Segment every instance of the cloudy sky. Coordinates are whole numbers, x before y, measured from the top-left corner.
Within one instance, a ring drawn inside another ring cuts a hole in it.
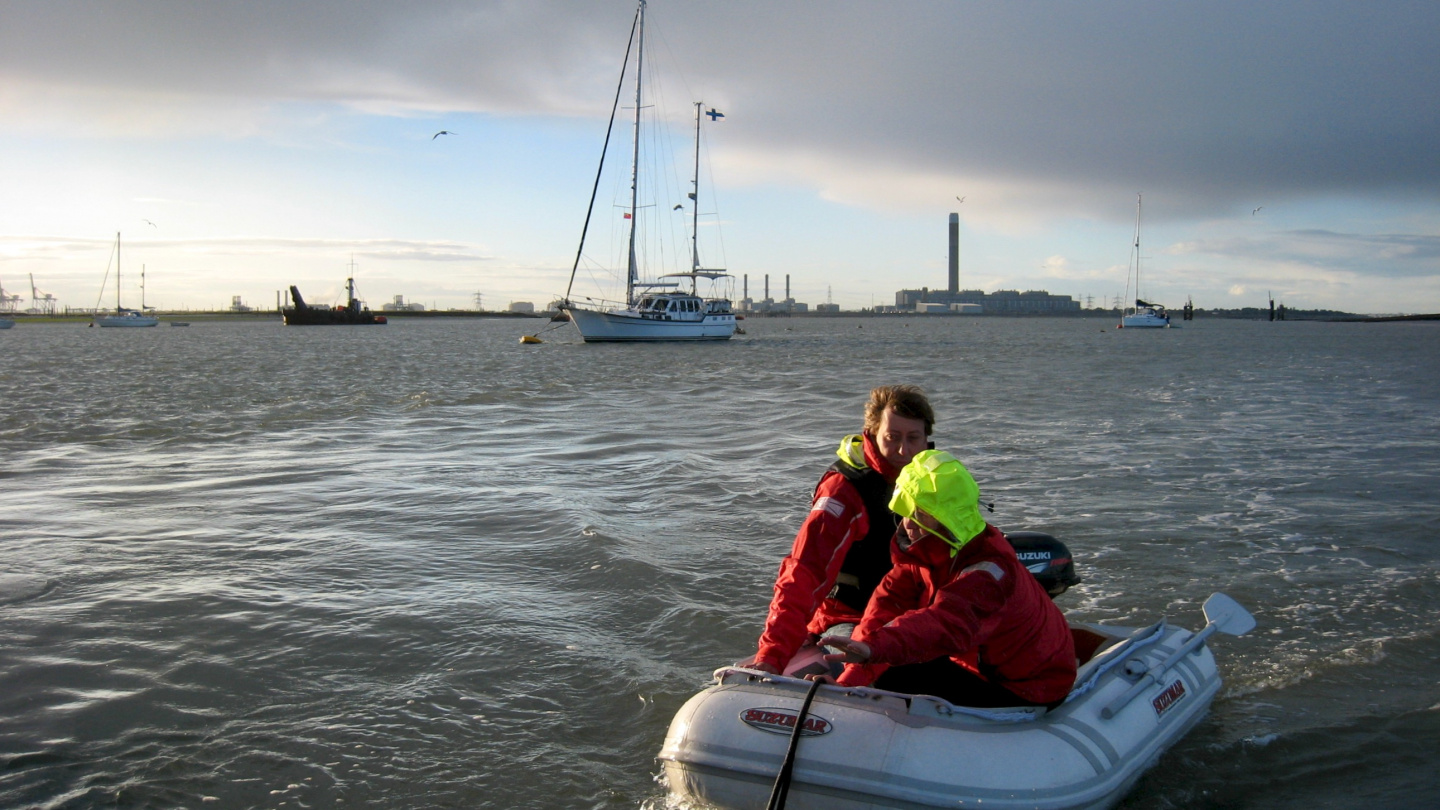
[[[893,302],[896,289],[946,286],[947,215],[960,213],[962,288],[1044,290],[1103,302],[1124,294],[1139,195],[1143,193],[1143,293],[1171,306],[1262,307],[1270,296],[1293,307],[1372,312],[1440,312],[1440,3],[1428,2],[1052,2],[651,0],[647,14],[647,51],[658,92],[645,100],[647,114],[672,122],[671,149],[686,163],[696,100],[726,115],[705,127],[700,210],[703,263],[746,275],[755,298],[767,273],[777,299],[788,273],[796,300],[854,308]],[[441,308],[547,301],[566,290],[635,9],[629,0],[422,2],[88,2],[0,0],[0,285],[29,302],[31,283],[73,308],[97,304],[116,232],[123,233],[126,304],[138,303],[137,269],[146,269],[146,303],[167,307],[274,306],[276,291],[297,283],[311,300],[333,300],[350,271],[372,306],[397,296]],[[615,294],[609,238],[622,230],[623,180],[604,181],[576,284],[577,294]],[[683,232],[686,175],[667,191],[647,191],[641,220]],[[623,164],[631,131],[615,127]]]

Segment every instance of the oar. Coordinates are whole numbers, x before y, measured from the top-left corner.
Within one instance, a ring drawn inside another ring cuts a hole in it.
[[[1245,634],[1256,626],[1256,622],[1249,612],[1231,597],[1217,591],[1208,598],[1202,608],[1207,620],[1207,626],[1159,664],[1149,668],[1127,692],[1102,709],[1101,716],[1106,719],[1110,719],[1139,694],[1151,685],[1159,683],[1160,677],[1187,654],[1196,649],[1217,631],[1236,636]]]

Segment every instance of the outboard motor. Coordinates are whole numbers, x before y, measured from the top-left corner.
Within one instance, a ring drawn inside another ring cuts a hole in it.
[[[1066,591],[1069,587],[1082,581],[1075,572],[1072,556],[1067,547],[1059,540],[1048,534],[1030,531],[1017,531],[1004,535],[1015,551],[1019,560],[1035,577],[1052,599]]]

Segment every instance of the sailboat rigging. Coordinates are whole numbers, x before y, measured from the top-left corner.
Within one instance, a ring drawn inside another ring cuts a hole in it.
[[[644,52],[645,0],[639,1],[627,48],[592,193],[567,290],[557,307],[575,324],[585,342],[644,341],[701,341],[728,340],[736,331],[736,319],[725,297],[701,298],[697,284],[700,277],[714,281],[729,276],[724,269],[702,269],[699,256],[698,233],[700,128],[704,103],[696,103],[696,149],[693,191],[688,195],[693,202],[691,264],[689,272],[664,274],[649,282],[643,280],[636,250],[639,211],[641,112],[644,107]],[[581,304],[572,299],[575,276],[581,262],[613,128],[633,47],[635,54],[633,143],[631,153],[630,190],[627,214],[626,277],[625,301],[620,306],[607,306],[603,301]],[[689,278],[689,292],[679,289],[679,283],[665,279]]]
[[[142,304],[140,310],[126,309],[121,304],[121,233],[117,232],[114,251],[116,274],[116,307],[113,315],[101,315],[97,312],[91,323],[102,327],[153,327],[158,325],[159,319],[144,313],[145,307],[143,301],[143,270],[142,274]],[[104,291],[102,282],[102,297]]]
[[[1141,213],[1142,195],[1137,194],[1137,208],[1133,255],[1133,276],[1135,295],[1133,308],[1126,306],[1122,311],[1120,328],[1174,328],[1164,306],[1142,300],[1140,288],[1141,254]],[[1132,274],[1127,274],[1127,289],[1126,300],[1129,301],[1129,287]]]

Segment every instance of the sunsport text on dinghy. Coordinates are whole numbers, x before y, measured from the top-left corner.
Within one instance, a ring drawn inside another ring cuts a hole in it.
[[[732,666],[715,671],[715,684],[691,698],[674,717],[660,755],[672,794],[704,806],[733,810],[765,808],[780,775],[788,775],[784,805],[792,810],[978,806],[990,810],[1108,808],[1118,803],[1147,768],[1204,717],[1222,682],[1206,640],[1217,631],[1239,636],[1255,626],[1251,615],[1230,597],[1216,592],[1204,604],[1207,627],[1195,633],[1162,620],[1141,628],[1072,623],[1082,663],[1071,695],[1054,711],[1038,707],[979,709],[957,706],[936,698],[873,689],[820,686],[805,708],[813,682]]]

